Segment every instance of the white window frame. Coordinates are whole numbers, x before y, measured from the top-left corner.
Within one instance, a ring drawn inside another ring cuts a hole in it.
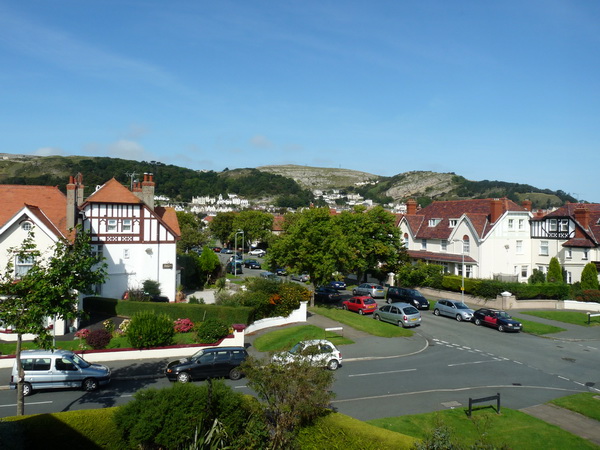
[[[133,221],[130,219],[123,219],[122,224],[122,231],[125,232],[132,232],[133,226]]]
[[[583,249],[582,250],[582,260],[588,260],[589,258],[589,249],[585,248]]]
[[[525,229],[525,223],[524,219],[519,219],[518,222],[518,229],[522,231],[523,230]]]
[[[117,220],[115,219],[108,219],[107,222],[107,232],[117,232]]]
[[[559,231],[562,232],[568,232],[569,228],[569,220],[567,219],[561,219],[559,222],[558,227],[559,225]]]
[[[421,242],[421,250],[427,250],[427,241],[426,239],[422,239]]]
[[[545,240],[541,240],[540,242],[539,255],[544,256],[549,256],[549,241]]]
[[[464,254],[468,254],[470,251],[470,241],[467,239],[462,241],[462,253]]]
[[[568,271],[566,271],[566,281],[568,284],[572,284],[572,272]]]
[[[449,219],[449,227],[454,228],[458,225],[458,219]]]
[[[441,221],[441,219],[437,218],[431,218],[433,219],[429,219],[428,224],[429,227],[434,227],[438,225]]]
[[[521,276],[523,279],[527,279],[528,277],[528,266],[526,265],[524,265],[520,267]]]
[[[21,256],[17,255],[15,258],[15,262],[14,266],[15,276],[17,278],[21,277],[27,274],[28,271],[32,268],[35,263],[35,256],[31,255],[28,255],[22,258]]]
[[[514,228],[514,219],[510,218],[508,220],[508,228],[509,230],[513,230]]]
[[[442,253],[443,252],[447,252],[448,241],[444,239],[445,240],[441,240],[441,244],[440,244]]]
[[[31,230],[33,228],[33,224],[29,221],[24,221],[21,225],[22,230],[27,231],[27,232]]]
[[[515,245],[516,247],[516,254],[523,254],[523,241],[521,240],[517,240]]]
[[[572,259],[572,249],[571,247],[567,247],[566,249],[565,247],[565,259]]]
[[[557,220],[555,219],[550,219],[548,222],[548,228],[550,232],[556,232],[557,230]]]

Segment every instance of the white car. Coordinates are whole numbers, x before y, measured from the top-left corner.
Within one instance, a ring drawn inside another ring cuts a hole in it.
[[[342,353],[336,348],[334,344],[327,340],[309,340],[299,342],[295,345],[287,352],[278,353],[273,356],[273,362],[279,364],[287,364],[299,360],[305,360],[316,366],[328,368],[330,370],[334,370],[338,369],[342,361]]]
[[[249,252],[249,255],[255,256],[262,257],[266,255],[266,251],[262,249],[254,249]]]

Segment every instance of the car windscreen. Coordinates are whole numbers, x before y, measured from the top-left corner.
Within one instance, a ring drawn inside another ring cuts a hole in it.
[[[455,305],[457,309],[469,309],[467,305],[463,303],[456,303]]]
[[[507,313],[503,311],[502,311],[498,313],[498,317],[505,319],[511,319],[511,316]]]
[[[300,343],[298,343],[291,348],[293,349],[290,349],[289,353],[295,354],[301,352],[303,347],[304,346]]]
[[[91,364],[80,357],[76,354],[73,354],[72,357],[73,362],[79,367],[83,369],[89,367]]]

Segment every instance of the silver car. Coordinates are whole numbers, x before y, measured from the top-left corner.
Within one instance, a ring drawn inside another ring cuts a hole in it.
[[[385,298],[385,291],[383,286],[372,283],[363,283],[358,286],[352,290],[353,296],[370,296],[373,298]]]
[[[392,303],[380,307],[373,315],[374,319],[391,323],[404,327],[415,327],[421,324],[421,314],[415,307],[406,303]]]
[[[450,317],[454,318],[458,321],[472,321],[474,311],[462,302],[460,301],[446,299],[442,299],[437,301],[434,310],[434,315],[438,316],[441,315]]]

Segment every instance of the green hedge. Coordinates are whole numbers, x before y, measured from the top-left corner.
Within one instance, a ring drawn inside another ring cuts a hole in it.
[[[113,420],[113,416],[117,408],[102,408],[55,413],[3,418],[0,422],[0,446],[3,450],[41,448],[49,448],[66,447],[74,449],[91,449],[95,448],[110,449],[120,449],[124,447]]]
[[[249,319],[252,308],[240,306],[236,307],[200,304],[139,302],[98,297],[86,297],[83,301],[83,309],[88,314],[93,312],[116,316],[132,317],[135,313],[143,311],[152,311],[156,314],[165,314],[174,320],[181,318],[188,318],[194,323],[203,321],[210,318],[222,320],[229,325],[236,323],[245,324],[250,324]]]
[[[503,292],[507,291],[514,295],[518,299],[556,299],[560,300],[569,298],[570,292],[570,286],[565,283],[550,283],[532,284],[512,282],[504,282],[486,279],[477,279],[465,278],[464,283],[465,289],[465,293],[471,295],[488,299],[494,299]],[[443,280],[442,285],[444,289],[452,291],[461,292],[462,277],[453,275],[446,275]]]

